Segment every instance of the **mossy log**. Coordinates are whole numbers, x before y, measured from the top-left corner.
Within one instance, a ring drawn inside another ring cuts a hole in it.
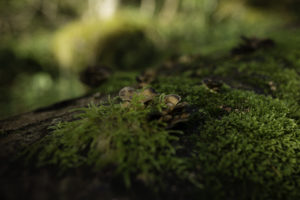
[[[95,94],[59,103],[52,106],[0,121],[1,139],[0,164],[1,199],[284,199],[299,199],[300,195],[298,190],[300,182],[299,167],[300,134],[299,130],[300,114],[300,72],[298,48],[291,48],[296,42],[264,40],[253,38],[244,38],[244,43],[234,49],[231,53],[221,57],[183,56],[171,59],[150,72],[146,72],[137,78],[137,83],[133,72],[122,72],[126,78],[118,80],[116,74],[99,88],[99,92],[108,91],[113,98],[122,87],[128,86],[153,88],[159,93],[152,102],[143,105],[138,97],[123,107],[118,98],[109,99],[107,94]],[[162,114],[166,108],[162,101],[165,94],[175,94],[189,105],[189,120],[169,129],[168,124],[160,121]],[[96,105],[88,106],[92,101]],[[82,107],[86,109],[73,110]]]

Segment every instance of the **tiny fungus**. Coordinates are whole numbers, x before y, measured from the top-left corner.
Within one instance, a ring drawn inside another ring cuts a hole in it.
[[[144,90],[139,94],[143,95],[144,98],[142,99],[143,103],[149,102],[151,100],[156,96],[159,94],[152,88],[148,88]]]
[[[119,92],[119,97],[124,101],[131,101],[131,100],[133,96],[136,92],[136,90],[134,88],[130,87],[126,87],[122,88]]]
[[[164,99],[165,99],[165,102],[169,109],[173,109],[181,100],[181,97],[175,94],[169,94],[171,95],[166,95]]]
[[[188,108],[189,106],[187,102],[178,103],[181,101],[181,97],[179,95],[173,94],[169,94],[164,97],[163,101],[167,107],[160,112],[153,114],[150,117],[151,121],[152,120],[156,119],[167,123],[167,128],[172,128],[177,124],[181,122],[186,122],[190,116],[190,112]],[[125,87],[120,90],[119,95],[123,102],[121,105],[123,107],[127,107],[131,106],[131,101],[134,94],[138,95],[136,96],[141,96],[141,102],[145,104],[149,102],[154,100],[154,98],[159,95],[158,94],[153,88],[147,88],[143,90],[137,92],[134,88],[130,87]]]

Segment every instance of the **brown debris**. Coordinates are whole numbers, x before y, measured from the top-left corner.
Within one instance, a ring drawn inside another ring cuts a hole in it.
[[[229,107],[231,106],[222,105],[218,107],[220,108],[220,109],[225,111],[229,113],[233,112],[240,113],[246,113],[250,112],[250,109],[248,108],[241,109],[235,108]]]
[[[275,44],[275,42],[271,39],[260,39],[255,37],[249,38],[250,37],[241,36],[243,43],[236,47],[231,50],[233,51],[231,51],[233,55],[240,55],[252,53],[257,50],[260,49],[273,47]]]
[[[147,70],[140,75],[136,77],[136,79],[138,83],[140,88],[142,88],[147,86],[153,82],[155,79],[157,71],[153,69],[149,69]]]
[[[210,79],[204,79],[202,82],[205,86],[214,92],[219,92],[223,84],[222,82]]]
[[[232,108],[228,106],[222,106],[224,105],[220,106],[220,110],[221,109],[225,111],[230,113],[232,110]],[[238,112],[238,109],[235,109],[236,112]]]
[[[95,66],[90,66],[83,70],[80,74],[80,81],[86,85],[93,88],[99,86],[111,76],[111,72],[108,68],[104,66],[94,65]]]

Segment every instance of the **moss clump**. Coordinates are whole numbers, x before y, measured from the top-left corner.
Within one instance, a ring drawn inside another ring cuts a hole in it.
[[[163,185],[180,186],[183,180],[190,180],[179,190],[174,190],[174,194],[183,194],[187,195],[192,191],[196,200],[199,196],[212,199],[232,198],[243,199],[294,199],[300,195],[296,190],[299,184],[299,165],[300,133],[299,126],[294,119],[289,117],[290,111],[285,102],[251,92],[232,89],[225,85],[221,88],[220,92],[214,92],[202,85],[196,85],[188,79],[180,79],[186,84],[163,86],[156,85],[157,90],[162,92],[160,88],[171,90],[182,95],[193,106],[195,111],[190,120],[183,129],[184,135],[173,136],[159,121],[149,121],[147,116],[151,113],[160,110],[164,105],[157,99],[153,105],[145,108],[136,98],[131,107],[123,108],[117,102],[111,102],[107,105],[96,106],[94,105],[82,110],[77,121],[58,124],[52,135],[36,146],[31,152],[38,152],[38,165],[53,165],[62,170],[84,166],[88,166],[96,170],[102,170],[113,169],[118,175],[122,175],[127,186],[134,180],[140,179],[151,188],[155,188],[154,183],[162,183]],[[194,184],[193,189],[186,190],[185,186],[189,188]]]
[[[118,176],[122,176],[126,186],[130,186],[132,180],[140,179],[147,183],[162,182],[156,175],[166,173],[175,172],[182,168],[183,164],[183,160],[175,156],[176,151],[176,147],[171,144],[178,140],[178,136],[172,135],[172,131],[165,130],[166,125],[159,121],[148,121],[149,114],[153,112],[157,112],[166,106],[162,102],[162,98],[155,99],[155,105],[146,107],[140,103],[139,97],[135,96],[132,101],[131,106],[125,108],[119,103],[117,103],[117,99],[111,100],[108,104],[99,106],[91,105],[87,108],[81,109],[81,114],[77,115],[78,121],[59,123],[54,129],[53,133],[42,141],[32,147],[29,151],[28,158],[31,159],[37,156],[37,166],[55,165],[61,172],[65,172],[70,169],[75,169],[81,167],[91,167],[94,171],[105,170],[116,170],[112,172]],[[173,133],[180,133],[173,131]]]
[[[196,180],[204,184],[204,190],[197,191],[201,196],[211,199],[222,199],[226,198],[237,199],[294,199],[300,195],[296,189],[300,184],[299,169],[300,129],[295,120],[289,117],[290,111],[285,102],[260,95],[245,91],[228,89],[224,87],[222,92],[218,93],[212,92],[203,86],[185,87],[179,88],[177,92],[184,91],[188,91],[186,98],[199,109],[199,113],[195,114],[192,123],[197,126],[196,130],[189,128],[186,131],[184,140],[186,145],[183,151],[191,157],[190,161],[193,171],[200,180]]]
[[[220,119],[207,117],[203,125],[199,127],[197,136],[193,135],[192,139],[197,141],[195,145],[194,162],[202,166],[201,170],[204,174],[205,185],[213,186],[209,189],[218,191],[220,186],[223,191],[218,192],[219,197],[225,198],[229,196],[233,198],[244,199],[250,197],[253,199],[293,199],[300,195],[296,189],[299,185],[299,167],[300,131],[296,121],[286,116],[289,115],[289,110],[283,102],[246,92],[234,91],[222,101],[232,110],[227,114],[223,115]]]

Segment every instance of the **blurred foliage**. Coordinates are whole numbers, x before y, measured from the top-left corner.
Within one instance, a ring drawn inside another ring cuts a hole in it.
[[[294,17],[299,18],[300,8],[300,1],[298,0],[284,0],[286,1],[278,0],[263,0],[265,1],[257,0],[247,0],[247,2],[251,5],[262,9],[266,9],[266,8],[271,10],[271,9],[279,11],[287,12],[290,14],[294,15]]]
[[[119,3],[114,16],[108,20],[96,18],[95,13],[90,11],[105,0],[55,0],[51,1],[41,0],[1,0],[0,5],[0,61],[1,65],[0,82],[0,118],[31,110],[40,106],[44,106],[62,99],[71,98],[82,94],[86,92],[77,80],[78,72],[83,68],[89,65],[100,62],[117,69],[137,71],[141,68],[155,65],[167,57],[176,54],[200,53],[206,55],[220,56],[229,50],[237,43],[239,36],[243,34],[261,36],[281,25],[297,18],[299,6],[297,0],[282,1],[232,0],[177,0],[173,1],[163,0],[110,0]],[[44,82],[51,82],[46,90],[34,85],[36,79],[45,79]],[[20,86],[24,87],[21,91],[26,91],[26,95],[15,95],[20,93]],[[40,98],[42,94],[48,98]]]
[[[79,16],[85,6],[85,1],[79,0],[54,0],[50,1],[40,0],[2,0],[0,3],[0,19],[1,33],[7,33],[17,35],[21,33],[34,31],[38,29],[45,28],[51,29],[67,22],[75,17]]]
[[[71,68],[75,71],[82,69],[90,65],[101,63],[113,68],[126,69],[136,69],[151,64],[151,60],[155,59],[157,52],[156,48],[151,40],[147,35],[146,30],[147,21],[135,20],[124,15],[108,21],[94,20],[84,20],[72,23],[59,31],[54,38],[54,53],[62,67]],[[145,63],[145,59],[150,62]]]

